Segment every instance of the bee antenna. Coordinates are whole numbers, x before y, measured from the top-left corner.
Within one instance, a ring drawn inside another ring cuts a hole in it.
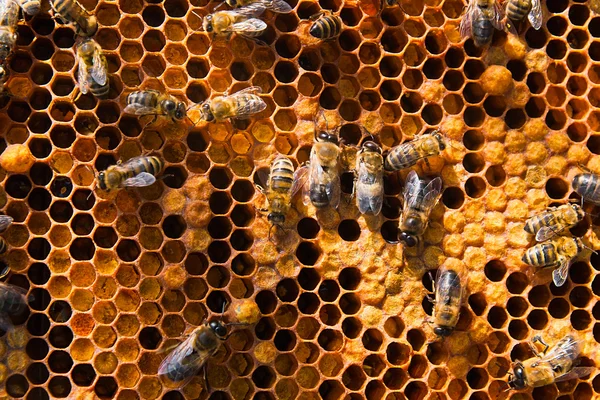
[[[200,19],[201,25],[199,29],[201,31],[205,30],[204,29],[203,26],[202,22],[203,24],[203,17],[194,10],[190,11],[194,14]]]
[[[583,243],[583,247],[589,250],[595,254],[596,255],[598,255],[598,252],[595,250],[589,247],[584,244]]]

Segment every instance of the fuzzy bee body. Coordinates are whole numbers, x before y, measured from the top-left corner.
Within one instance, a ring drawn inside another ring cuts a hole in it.
[[[242,90],[231,95],[218,96],[203,103],[200,107],[201,114],[203,120],[209,122],[218,121],[222,121],[226,119],[245,119],[264,110],[268,106],[258,94],[262,93],[262,89],[257,86],[253,86]]]
[[[541,4],[541,0],[508,0],[506,7],[506,17],[511,20],[516,21],[521,21],[527,17],[534,29],[538,30],[542,27],[543,18]]]
[[[96,33],[98,29],[98,25],[96,17],[93,15],[89,14],[77,0],[50,0],[50,3],[55,13],[59,15],[61,19],[73,25],[75,31],[79,36],[90,37]]]
[[[441,267],[438,272],[435,282],[435,302],[433,312],[434,331],[436,335],[445,337],[450,335],[453,331],[458,321],[465,287],[461,279],[461,275],[454,270]]]
[[[186,105],[175,97],[171,95],[162,93],[155,90],[146,90],[144,91],[138,91],[130,93],[127,98],[127,105],[124,110],[125,113],[129,113],[137,115],[154,115],[156,117],[160,115],[169,117],[174,122],[184,119],[187,115]]]
[[[41,4],[40,0],[16,0],[19,4],[25,13],[31,16],[38,14],[40,10],[41,6]]]
[[[565,283],[568,273],[568,269],[572,261],[585,247],[581,239],[576,237],[559,236],[553,240],[537,244],[526,250],[522,257],[522,261],[527,264],[532,266],[546,268],[555,268],[553,272],[553,280],[556,286],[561,286]]]
[[[369,214],[378,215],[382,209],[384,188],[383,187],[383,158],[381,154],[381,148],[375,143],[371,141],[366,141],[362,146],[357,156],[355,174],[355,191],[357,207],[362,214]]]
[[[255,2],[245,6],[233,10],[221,11],[217,11],[206,16],[203,21],[203,30],[216,36],[230,36],[234,33],[240,34],[247,37],[254,38],[261,35],[267,28],[267,23],[257,18],[267,9],[261,2]]]
[[[460,23],[460,32],[462,37],[472,37],[476,46],[483,46],[491,42],[493,34],[494,28],[501,30],[504,29],[504,24],[501,22],[504,15],[503,11],[497,0],[470,0],[466,11]]]
[[[214,321],[209,323],[207,322],[199,327],[183,342],[174,349],[162,362],[159,367],[158,375],[163,376],[173,382],[183,385],[197,374],[211,356],[215,354],[227,336],[227,328],[222,322]]]
[[[6,314],[13,315],[21,313],[27,306],[27,298],[25,295],[25,290],[19,287],[12,285],[0,282],[0,312]]]
[[[309,31],[310,35],[316,38],[324,40],[330,39],[336,37],[340,34],[342,27],[342,21],[340,17],[334,14],[329,11],[323,11],[321,15],[314,21]]]
[[[8,59],[12,53],[17,41],[17,25],[19,17],[19,6],[12,0],[0,0],[0,84],[4,84],[8,79],[9,72]]]
[[[111,166],[104,171],[100,172],[98,176],[98,185],[100,189],[108,191],[124,187],[142,187],[152,185],[156,180],[155,176],[162,170],[164,165],[163,161],[157,157],[153,156],[139,156],[131,159],[124,163]]]
[[[578,223],[585,217],[585,213],[579,205],[575,204],[568,204],[557,207],[553,207],[543,212],[528,219],[525,224],[524,230],[531,234],[536,234],[536,241],[544,241],[549,239],[563,231],[574,226]]]
[[[269,175],[264,188],[259,186],[259,190],[265,195],[268,207],[260,210],[268,212],[268,220],[275,226],[281,226],[285,223],[286,215],[290,209],[292,198],[299,188],[294,183],[294,167],[290,159],[281,155],[274,159],[271,165]]]
[[[591,173],[585,173],[576,175],[573,180],[572,185],[575,191],[586,201],[596,204],[600,205],[600,179],[598,175]]]
[[[416,164],[419,160],[440,154],[446,147],[446,141],[439,131],[435,131],[431,133],[424,134],[413,140],[402,144],[393,148],[387,155],[385,159],[385,169],[388,171],[394,171],[408,168]]]
[[[108,64],[106,59],[99,44],[92,39],[86,38],[77,45],[78,67],[78,82],[81,93],[85,94],[89,92],[96,97],[103,97],[108,94],[110,89],[108,79]]]

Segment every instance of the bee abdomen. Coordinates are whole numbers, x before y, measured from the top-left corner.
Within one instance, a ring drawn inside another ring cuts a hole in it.
[[[286,192],[290,190],[293,183],[293,179],[294,171],[292,162],[286,157],[280,157],[274,161],[271,167],[271,174],[270,172],[271,180],[269,186],[272,190],[282,192]]]
[[[577,193],[581,196],[586,200],[596,204],[600,203],[600,185],[599,180],[597,175],[589,173],[586,173],[575,176],[573,180],[573,187]]]
[[[342,23],[341,19],[337,16],[329,15],[331,16],[323,16],[316,20],[310,28],[310,32],[311,36],[321,39],[327,39],[332,38],[336,36],[340,33],[342,27]]]
[[[158,99],[157,95],[153,92],[143,91],[136,91],[138,92],[133,92],[128,95],[127,100],[127,105],[137,104],[145,107],[156,108]]]
[[[517,0],[509,1],[507,8],[507,15],[510,19],[518,21],[524,19],[531,7],[530,3],[528,2]]]
[[[493,32],[493,26],[490,20],[482,18],[482,19],[475,20],[472,22],[473,26],[472,27],[473,37],[475,44],[479,46],[484,45],[490,42],[492,38]]]
[[[317,184],[310,185],[309,196],[312,203],[316,208],[322,208],[326,207],[329,203],[329,198],[327,194],[327,189],[326,185]]]
[[[526,222],[524,229],[527,233],[533,234],[540,230],[544,226],[549,226],[549,223],[552,219],[552,215],[549,213],[543,213],[545,214],[533,217]]]
[[[124,165],[120,166],[126,169],[127,178],[135,176],[143,172],[146,172],[156,176],[162,169],[164,165],[163,161],[157,157],[153,156],[147,157],[139,157],[135,159],[131,160]]]
[[[416,163],[416,159],[413,155],[416,151],[411,144],[407,145],[401,145],[397,147],[392,149],[385,158],[384,167],[386,170],[391,171],[399,170],[410,167]]]
[[[555,247],[549,243],[542,243],[544,244],[539,244],[527,249],[522,258],[523,262],[529,265],[536,266],[549,266],[555,264],[557,259],[557,255]]]
[[[92,84],[90,87],[90,91],[94,97],[101,98],[107,96],[110,90],[110,86],[109,86],[108,82],[104,85],[98,85],[94,80]]]
[[[24,296],[20,294],[13,291],[5,291],[1,296],[0,303],[1,305],[0,310],[5,313],[10,314],[19,314],[25,309],[27,305],[24,300]]]

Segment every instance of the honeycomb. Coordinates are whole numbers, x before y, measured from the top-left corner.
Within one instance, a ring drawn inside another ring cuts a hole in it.
[[[269,27],[259,43],[234,35],[230,40],[214,39],[200,30],[201,19],[217,6],[204,0],[82,0],[84,7],[97,16],[100,26],[95,38],[106,52],[111,75],[109,99],[77,96],[73,28],[56,23],[46,11],[19,23],[17,48],[10,62],[9,93],[0,99],[2,150],[12,144],[26,144],[36,160],[28,173],[2,173],[1,210],[16,220],[3,236],[10,248],[2,259],[13,270],[7,282],[26,288],[35,297],[27,314],[13,318],[16,329],[0,341],[0,378],[7,398],[42,399],[95,395],[103,399],[387,399],[560,399],[587,400],[600,397],[600,374],[521,392],[504,392],[511,361],[532,357],[526,341],[538,333],[550,344],[572,331],[585,341],[583,365],[593,365],[600,336],[600,255],[579,257],[571,267],[567,284],[557,289],[548,275],[522,265],[521,254],[532,242],[522,229],[528,216],[573,197],[570,181],[582,164],[600,174],[600,8],[598,1],[543,1],[544,25],[539,32],[524,26],[519,38],[496,31],[490,48],[478,48],[457,34],[464,0],[403,0],[378,14],[379,0],[289,1],[295,10],[288,14],[264,13]],[[307,160],[313,143],[314,115],[323,108],[327,127],[336,128],[347,146],[357,145],[366,127],[386,150],[438,126],[452,144],[442,155],[416,167],[421,175],[442,175],[445,189],[440,204],[434,208],[422,252],[387,243],[396,239],[401,204],[398,198],[406,172],[386,176],[384,209],[379,217],[361,217],[349,199],[354,179],[349,171],[342,175],[343,200],[338,210],[316,210],[295,199],[287,224],[268,241],[269,223],[257,210],[264,201],[254,187],[276,153],[288,155],[298,166]],[[252,119],[230,123],[187,125],[163,121],[150,125],[122,112],[127,94],[142,87],[160,88],[194,104],[226,91],[234,92],[250,85],[261,86],[268,108]],[[168,385],[155,375],[166,350],[206,319],[220,318],[224,303],[226,321],[257,318],[257,324],[238,327],[207,365],[208,393],[201,374],[182,389]],[[433,306],[425,298],[432,285],[429,272],[443,264],[468,271],[469,286],[457,329],[447,340],[437,340],[426,322]],[[147,188],[105,193],[94,189],[94,174],[121,160],[150,152],[166,160],[165,178]],[[345,24],[339,38],[321,43],[308,36],[309,18],[321,9],[333,10]],[[598,249],[599,209],[586,206],[590,217],[570,231]]]

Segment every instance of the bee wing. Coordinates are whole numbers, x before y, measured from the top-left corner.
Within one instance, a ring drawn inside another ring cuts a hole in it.
[[[541,29],[543,18],[542,14],[541,1],[539,0],[532,0],[531,5],[531,9],[528,15],[528,19],[533,28],[537,30]]]
[[[495,0],[494,0],[493,15],[491,22],[494,27],[499,30],[503,30],[504,28],[503,20],[504,14],[504,10],[501,5],[499,1]]]
[[[574,368],[569,372],[556,378],[553,382],[559,382],[568,380],[581,378],[589,375],[593,373],[596,369],[595,367],[578,367]]]
[[[259,2],[266,7],[268,9],[278,13],[288,13],[292,11],[292,7],[287,3],[283,0],[264,0]]]
[[[156,177],[148,172],[143,172],[134,177],[129,178],[122,182],[121,187],[144,187],[148,186],[152,184],[156,181]]]
[[[247,101],[241,107],[239,107],[236,114],[235,119],[242,119],[247,118],[262,111],[266,109],[267,105],[261,98],[258,98]]]
[[[309,167],[308,165],[304,165],[295,171],[293,181],[291,192],[291,196],[292,198],[298,193],[300,189],[306,188],[307,186]]]
[[[82,58],[79,58],[78,69],[78,77],[77,79],[81,93],[86,94],[88,93],[90,86],[88,70],[86,65]]]
[[[256,171],[256,178],[258,182],[257,186],[262,189],[261,193],[264,193],[265,190],[268,189],[269,185],[269,174],[270,176],[269,170],[265,169],[260,169]]]
[[[187,377],[179,383],[183,386],[192,378],[204,364],[210,355],[210,352],[203,352],[202,354],[194,351],[194,345],[195,335],[190,335],[187,339],[174,349],[161,363],[159,367],[158,374],[160,376],[166,376],[175,374]]]
[[[413,170],[408,174],[403,193],[404,200],[403,205],[403,211],[407,210],[412,207],[413,207],[417,200],[420,189],[420,181],[418,176],[416,172]]]
[[[422,207],[429,209],[433,208],[439,199],[441,195],[442,185],[442,181],[440,177],[436,177],[435,179],[431,180],[423,190],[424,194],[423,199],[423,203]]]
[[[228,12],[235,14],[245,16],[250,18],[257,17],[263,14],[266,9],[265,5],[261,2],[255,2],[243,7],[238,8]]]
[[[3,312],[0,312],[0,329],[6,332],[11,332],[14,328],[14,326],[12,322],[7,314]]]
[[[263,21],[259,19],[255,18],[249,18],[247,20],[233,24],[227,29],[224,31],[229,32],[236,32],[242,34],[246,32],[261,32],[267,29],[267,24]]]
[[[341,195],[341,187],[340,178],[337,173],[333,179],[327,187],[326,191],[330,204],[333,208],[337,208],[339,204]]]
[[[566,257],[562,257],[559,267],[553,271],[553,280],[554,284],[558,287],[562,286],[566,281],[568,274],[569,267],[572,261],[573,260]]]
[[[356,192],[357,206],[360,212],[364,214],[370,211],[375,216],[379,214],[382,208],[383,200],[383,193],[367,189],[363,189],[363,186],[355,184],[356,186]],[[357,182],[361,182],[361,177],[368,173],[364,164],[360,163],[357,169],[358,178]],[[381,173],[374,178],[372,185],[378,187],[383,188],[383,177]]]
[[[582,341],[575,339],[572,335],[567,335],[557,343],[540,359],[539,363],[546,362],[553,366],[562,366],[565,360],[575,360],[579,355],[582,345]]]
[[[147,107],[141,106],[137,104],[131,104],[127,106],[126,106],[123,112],[126,113],[138,115],[142,115],[153,114],[155,113],[155,109],[151,107]]]
[[[95,51],[93,59],[93,65],[90,71],[91,75],[95,82],[102,86],[106,84],[107,80],[107,62],[105,58],[100,51]]]
[[[472,36],[472,19],[473,21],[476,13],[478,17],[481,13],[480,8],[476,6],[474,0],[470,0],[466,11],[461,20],[459,28],[460,32],[462,38],[467,38]]]
[[[7,215],[0,215],[0,233],[4,232],[10,225],[13,221],[13,218]]]
[[[545,226],[541,228],[540,229],[536,234],[536,241],[541,242],[548,240],[559,234],[559,233],[565,229],[565,227],[561,225],[558,224],[554,226],[556,227],[550,226]]]
[[[262,92],[262,88],[259,86],[253,86],[246,88],[239,91],[231,95],[232,96],[248,93],[261,94]]]

